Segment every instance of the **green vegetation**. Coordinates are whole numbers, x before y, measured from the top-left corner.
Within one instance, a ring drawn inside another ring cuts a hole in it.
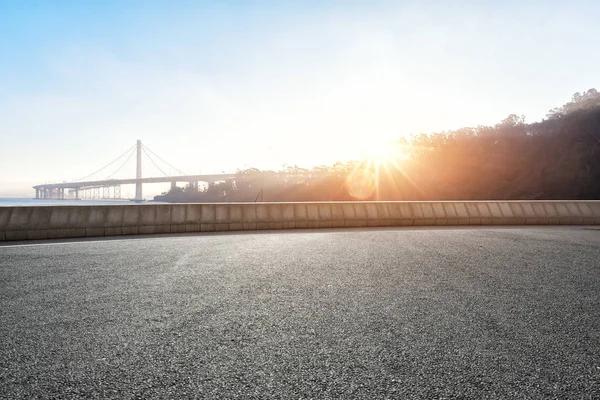
[[[571,101],[560,107],[552,109],[544,121],[528,124],[523,118],[513,114],[494,126],[482,126],[435,133],[414,135],[409,140],[399,139],[384,164],[381,160],[363,160],[305,169],[296,166],[277,171],[263,171],[255,169],[239,170],[235,180],[213,184],[199,192],[178,189],[159,199],[170,201],[316,201],[375,200],[465,200],[488,199],[600,199],[600,94],[593,88],[582,94],[576,92]]]

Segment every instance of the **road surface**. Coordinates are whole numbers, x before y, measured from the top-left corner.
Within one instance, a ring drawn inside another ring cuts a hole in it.
[[[317,398],[600,398],[600,230],[581,227],[510,228],[329,230],[142,237],[100,240],[11,244],[0,245],[0,398]]]

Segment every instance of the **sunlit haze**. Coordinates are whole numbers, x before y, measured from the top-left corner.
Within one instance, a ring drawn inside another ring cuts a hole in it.
[[[239,168],[279,168],[284,165],[312,166],[368,157],[384,165],[389,153],[386,143],[407,135],[497,123],[511,113],[525,116],[529,122],[543,119],[550,108],[565,103],[575,91],[598,86],[600,3],[593,1],[487,1],[471,2],[427,1],[226,1],[97,1],[9,1],[0,2],[0,196],[32,196],[32,184],[78,179],[106,164],[140,140],[167,161],[187,173],[233,172]],[[144,164],[144,176],[159,175],[152,165]],[[133,164],[118,177],[135,177]]]

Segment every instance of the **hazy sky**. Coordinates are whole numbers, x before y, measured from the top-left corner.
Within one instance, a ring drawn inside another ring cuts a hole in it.
[[[369,144],[413,133],[495,123],[511,113],[525,114],[528,121],[540,120],[550,108],[565,103],[575,91],[599,88],[600,1],[262,1],[83,1],[37,1],[1,0],[0,5],[0,195],[32,195],[31,184],[76,179],[103,166],[139,140],[186,173],[228,171],[244,167],[275,168],[284,164],[308,166],[359,157]],[[132,162],[121,176],[135,176]],[[146,163],[145,175],[160,175]]]

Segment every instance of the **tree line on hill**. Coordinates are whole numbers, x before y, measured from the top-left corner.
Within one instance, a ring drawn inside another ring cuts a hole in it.
[[[413,135],[408,139],[401,138],[395,142],[387,160],[361,160],[307,169],[295,166],[276,171],[266,171],[253,168],[238,171],[235,179],[211,184],[199,191],[192,190],[189,186],[173,189],[155,199],[178,202],[263,201],[339,201],[362,200],[425,200],[554,199],[600,199],[600,94],[593,88],[586,92],[574,94],[570,102],[551,110],[542,122],[526,123],[524,117],[512,114],[494,126],[479,126],[435,133]]]

